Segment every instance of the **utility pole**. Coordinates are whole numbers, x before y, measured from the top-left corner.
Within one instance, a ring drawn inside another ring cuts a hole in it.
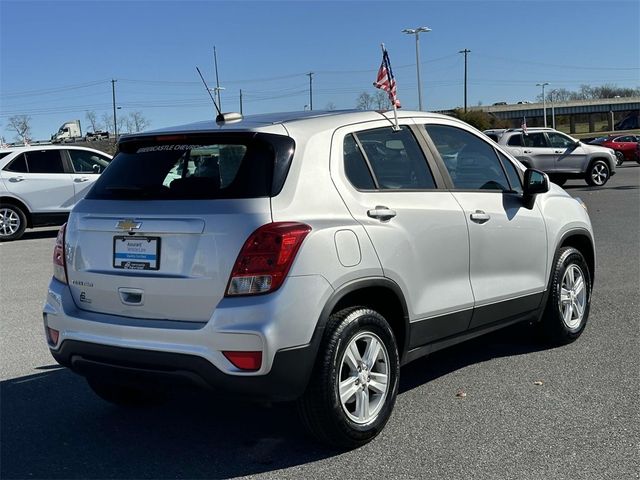
[[[313,106],[312,87],[312,80],[314,72],[309,72],[309,73],[305,75],[309,76],[309,104],[310,110],[313,110]]]
[[[242,116],[243,112],[243,96],[242,89],[240,89],[239,91],[240,97],[239,95],[240,101],[240,113]]]
[[[467,56],[471,51],[465,48],[464,50],[459,51],[459,53],[463,53],[464,55],[464,112],[467,113]]]
[[[116,108],[115,87],[115,83],[118,81],[114,79],[111,80],[112,86],[112,98],[113,106],[114,128],[114,137],[117,142],[117,136],[118,134],[117,129]]]
[[[218,68],[217,59],[216,47],[214,45],[214,62],[216,78],[216,85],[215,90],[217,97],[218,108],[222,111],[220,92],[221,88],[219,82]]]

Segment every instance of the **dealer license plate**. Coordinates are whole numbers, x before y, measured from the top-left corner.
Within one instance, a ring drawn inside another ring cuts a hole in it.
[[[155,237],[114,236],[113,263],[114,268],[137,270],[158,270],[160,262],[160,238]]]

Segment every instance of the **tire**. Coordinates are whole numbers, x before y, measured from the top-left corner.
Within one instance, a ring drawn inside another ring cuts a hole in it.
[[[155,405],[161,403],[166,398],[163,391],[150,387],[121,384],[116,381],[107,381],[100,379],[89,377],[86,380],[92,390],[96,394],[102,399],[114,405],[128,407],[139,407]]]
[[[590,167],[587,173],[586,177],[586,181],[589,185],[594,186],[604,186],[610,178],[610,171],[609,167],[605,161],[601,160],[596,160]]]
[[[615,151],[616,159],[616,166],[620,166],[624,163],[625,159],[625,157],[623,153],[619,151]]]
[[[399,380],[399,359],[395,337],[387,321],[376,311],[361,307],[354,307],[337,312],[329,318],[310,381],[304,394],[297,402],[298,412],[305,427],[319,441],[333,447],[352,449],[369,442],[381,432],[388,420],[395,404]]]
[[[549,294],[541,325],[546,340],[555,345],[561,345],[570,343],[577,339],[583,332],[589,316],[592,286],[589,269],[583,256],[578,250],[572,247],[563,247],[557,252],[549,289]]]
[[[567,181],[567,177],[562,176],[558,175],[555,175],[551,176],[551,181],[559,186],[563,186],[566,182]]]
[[[19,239],[23,234],[27,225],[26,215],[20,207],[12,204],[0,204],[0,241],[9,241]]]

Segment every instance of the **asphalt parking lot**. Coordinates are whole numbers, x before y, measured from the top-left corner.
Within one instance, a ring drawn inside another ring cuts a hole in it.
[[[589,324],[580,340],[566,347],[549,349],[536,343],[527,327],[511,328],[438,353],[410,364],[401,372],[401,389],[394,414],[382,435],[365,447],[342,454],[315,444],[304,435],[292,409],[286,405],[259,405],[189,392],[171,398],[167,405],[145,410],[121,410],[107,404],[92,394],[82,379],[57,366],[49,354],[42,334],[41,307],[51,270],[51,258],[56,228],[28,232],[21,241],[0,244],[1,310],[0,361],[0,478],[226,478],[246,475],[255,478],[420,478],[447,479],[640,479],[640,259],[640,164],[626,163],[604,188],[590,188],[580,181],[569,181],[565,189],[587,203],[596,234],[598,265]]]

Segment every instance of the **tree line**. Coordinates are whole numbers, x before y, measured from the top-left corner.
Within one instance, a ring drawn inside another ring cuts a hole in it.
[[[143,131],[149,127],[151,123],[140,111],[135,111],[125,115],[118,116],[116,120],[118,133],[137,133]],[[16,141],[25,143],[32,140],[31,135],[32,131],[31,126],[31,117],[27,115],[13,115],[7,121],[7,129],[16,133],[15,138]],[[108,131],[113,131],[114,124],[113,115],[104,112],[98,120],[98,114],[94,111],[87,111],[85,115],[85,119],[93,132],[101,130]]]

